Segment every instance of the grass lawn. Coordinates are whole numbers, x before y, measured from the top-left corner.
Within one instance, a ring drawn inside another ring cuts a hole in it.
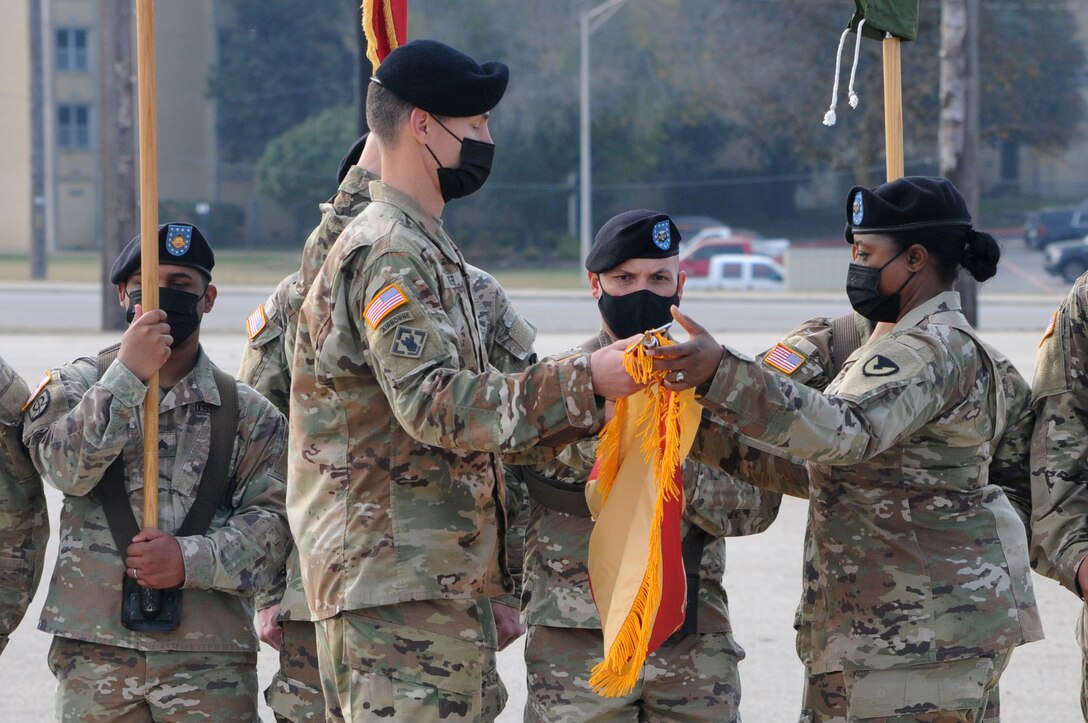
[[[272,287],[299,267],[299,252],[259,252],[230,249],[216,252],[215,283],[223,285],[241,284]],[[492,271],[506,289],[582,289],[583,275],[573,265],[560,268],[502,269]],[[94,283],[101,278],[101,258],[96,252],[73,252],[50,256],[47,266],[47,281],[62,283]],[[26,255],[0,255],[0,281],[30,281],[30,261]]]

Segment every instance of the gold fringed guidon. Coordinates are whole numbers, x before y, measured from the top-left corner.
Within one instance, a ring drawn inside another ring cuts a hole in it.
[[[604,642],[604,660],[593,668],[589,685],[605,698],[627,695],[636,684],[647,655],[682,624],[686,594],[679,531],[683,507],[681,465],[692,444],[701,413],[692,390],[676,393],[664,387],[664,372],[655,372],[647,348],[673,345],[663,329],[650,332],[626,350],[624,367],[636,382],[647,385],[633,395],[617,400],[614,415],[599,435],[595,483],[600,501],[600,511],[590,540],[589,563],[591,587],[601,619]]]

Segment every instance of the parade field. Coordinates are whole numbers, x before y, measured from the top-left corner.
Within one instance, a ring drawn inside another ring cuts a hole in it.
[[[797,719],[802,671],[794,650],[793,613],[801,591],[801,544],[807,505],[798,500],[786,499],[776,522],[764,533],[746,538],[732,538],[728,544],[726,582],[735,634],[748,655],[741,665],[743,719],[748,723],[781,723]],[[1073,595],[1048,579],[1032,576],[1047,638],[1017,649],[1000,685],[1004,720],[1013,722],[1046,720],[1050,723],[1074,723],[1081,720],[1078,701],[1081,658],[1072,634],[1080,604]],[[50,637],[33,629],[43,601],[56,544],[52,542],[42,588],[0,662],[0,675],[8,691],[1,719],[15,721],[44,721],[53,718],[53,678],[45,662]],[[47,366],[106,346],[117,337],[101,334],[39,335],[0,333],[0,348],[19,373],[33,383]],[[511,697],[499,721],[520,721],[525,692],[521,640],[499,655],[500,672]],[[1007,354],[1029,380],[1039,336],[1038,332],[994,332],[981,335]],[[211,357],[226,370],[235,370],[240,359],[242,338],[239,334],[210,333],[202,340]],[[715,327],[716,336],[747,353],[759,352],[778,339],[773,333],[731,333]],[[586,335],[568,333],[543,334],[537,344],[543,354],[567,349]],[[275,656],[266,646],[259,661],[263,688],[275,667]],[[60,495],[46,488],[55,531]],[[272,721],[271,712],[264,707],[261,720]]]

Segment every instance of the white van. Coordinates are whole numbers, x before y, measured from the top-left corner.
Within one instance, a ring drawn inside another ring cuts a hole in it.
[[[685,288],[696,289],[762,290],[782,290],[785,286],[785,269],[771,257],[759,255],[722,254],[713,256],[710,260],[708,276],[704,277],[688,277],[685,282]]]

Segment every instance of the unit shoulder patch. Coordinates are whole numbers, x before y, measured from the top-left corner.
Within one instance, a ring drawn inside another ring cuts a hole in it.
[[[408,299],[397,284],[393,283],[388,285],[378,292],[364,310],[363,316],[372,329],[377,329],[380,323],[395,309],[407,303]]]
[[[405,326],[397,327],[390,351],[392,355],[411,358],[419,358],[423,353],[428,335],[428,331]]]
[[[876,354],[865,361],[862,367],[862,372],[865,377],[879,377],[890,376],[900,371],[900,366],[886,356],[880,354]]]
[[[26,402],[21,409],[22,412],[27,412],[36,400],[43,392],[52,380],[52,372],[46,371],[38,384],[28,397]],[[48,395],[47,391],[45,395],[46,401],[45,406],[48,406]]]
[[[792,375],[806,363],[807,357],[794,349],[782,343],[778,343],[764,356],[763,360],[765,364],[788,376]]]

